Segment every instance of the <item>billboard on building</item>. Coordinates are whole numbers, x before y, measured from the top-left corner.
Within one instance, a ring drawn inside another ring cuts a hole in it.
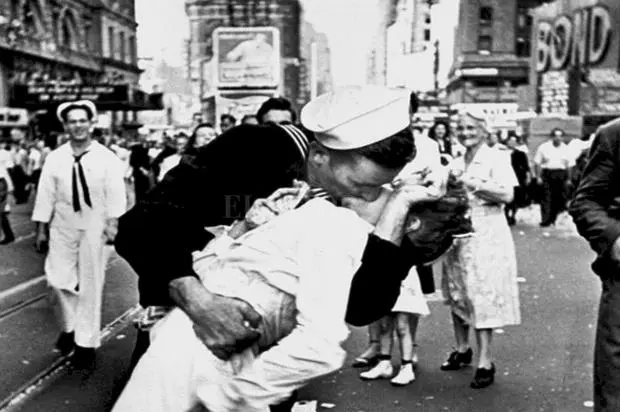
[[[281,60],[279,30],[274,27],[219,27],[213,33],[213,41],[215,65],[215,84],[217,88],[277,88],[280,82]]]
[[[535,49],[532,54],[533,82],[536,86],[540,113],[547,115],[565,115],[578,109],[579,115],[620,115],[620,76],[617,71],[620,66],[620,39],[618,35],[618,29],[620,22],[620,5],[617,0],[559,0],[539,7],[534,10],[534,28],[532,38]]]

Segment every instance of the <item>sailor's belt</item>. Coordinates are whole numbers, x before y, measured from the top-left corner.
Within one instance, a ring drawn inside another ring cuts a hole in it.
[[[150,306],[145,308],[141,316],[137,318],[134,322],[134,326],[140,331],[149,331],[156,323],[167,315],[173,308],[172,306]]]

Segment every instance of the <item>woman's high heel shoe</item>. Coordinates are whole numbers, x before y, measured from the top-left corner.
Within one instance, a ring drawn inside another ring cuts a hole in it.
[[[472,389],[480,389],[485,388],[489,386],[494,383],[494,376],[496,371],[494,363],[491,364],[491,369],[481,368],[477,368],[473,379],[470,385]]]
[[[363,353],[359,357],[355,358],[351,366],[355,368],[372,367],[376,366],[379,360],[379,350],[378,341],[371,341],[370,344],[371,346]],[[374,347],[377,350],[373,350]]]
[[[470,347],[466,352],[462,353],[455,350],[451,353],[446,361],[441,365],[440,369],[444,371],[452,371],[460,369],[465,366],[469,365],[471,363],[473,356],[473,352]]]

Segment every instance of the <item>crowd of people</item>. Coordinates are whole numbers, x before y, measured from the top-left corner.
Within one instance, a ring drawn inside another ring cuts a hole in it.
[[[105,269],[104,244],[112,244],[137,274],[143,314],[136,324],[139,330],[132,361],[132,375],[113,411],[290,411],[297,390],[312,380],[342,367],[346,355],[341,346],[348,335],[347,325],[368,326],[369,347],[353,361],[363,380],[390,379],[394,386],[407,386],[415,381],[419,319],[431,313],[425,296],[436,291],[435,278],[450,309],[456,346],[439,369],[452,372],[476,362],[471,388],[480,390],[494,383],[496,367],[492,350],[493,330],[521,323],[515,247],[509,226],[515,224],[517,210],[541,199],[542,226],[553,224],[558,213],[565,209],[588,145],[569,141],[561,129],[553,129],[549,142],[539,146],[531,162],[525,138],[513,135],[501,140],[480,114],[466,112],[426,129],[417,121],[417,97],[406,90],[368,86],[345,88],[313,99],[299,115],[285,98],[270,98],[257,113],[239,121],[227,113],[220,120],[220,133],[209,123],[198,124],[190,135],[179,133],[155,141],[144,138],[133,141],[107,137],[91,132],[98,112],[92,101],[62,103],[56,114],[65,127],[65,138],[53,152],[41,143],[15,144],[0,152],[0,206],[4,244],[14,240],[5,218],[10,206],[2,193],[12,192],[17,203],[28,201],[29,191],[36,193],[32,220],[37,223],[36,249],[46,254],[45,273],[59,303],[61,331],[55,346],[78,368],[92,370],[96,364]],[[397,371],[391,363],[395,331],[402,358]],[[476,357],[469,340],[470,328],[476,337]],[[534,195],[534,184],[544,194]]]

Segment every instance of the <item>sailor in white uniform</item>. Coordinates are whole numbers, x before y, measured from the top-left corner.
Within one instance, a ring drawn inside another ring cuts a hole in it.
[[[49,154],[43,167],[33,213],[32,220],[38,223],[36,246],[41,252],[49,242],[49,249],[45,264],[45,271],[49,285],[53,288],[58,299],[62,332],[57,342],[57,348],[63,353],[68,355],[74,348],[73,363],[80,367],[92,367],[96,349],[100,343],[100,322],[105,270],[104,245],[113,242],[117,228],[117,218],[126,211],[126,192],[123,177],[123,165],[116,155],[92,138],[91,129],[98,116],[95,105],[89,101],[84,100],[60,104],[57,112],[58,119],[62,121],[70,140]]]

